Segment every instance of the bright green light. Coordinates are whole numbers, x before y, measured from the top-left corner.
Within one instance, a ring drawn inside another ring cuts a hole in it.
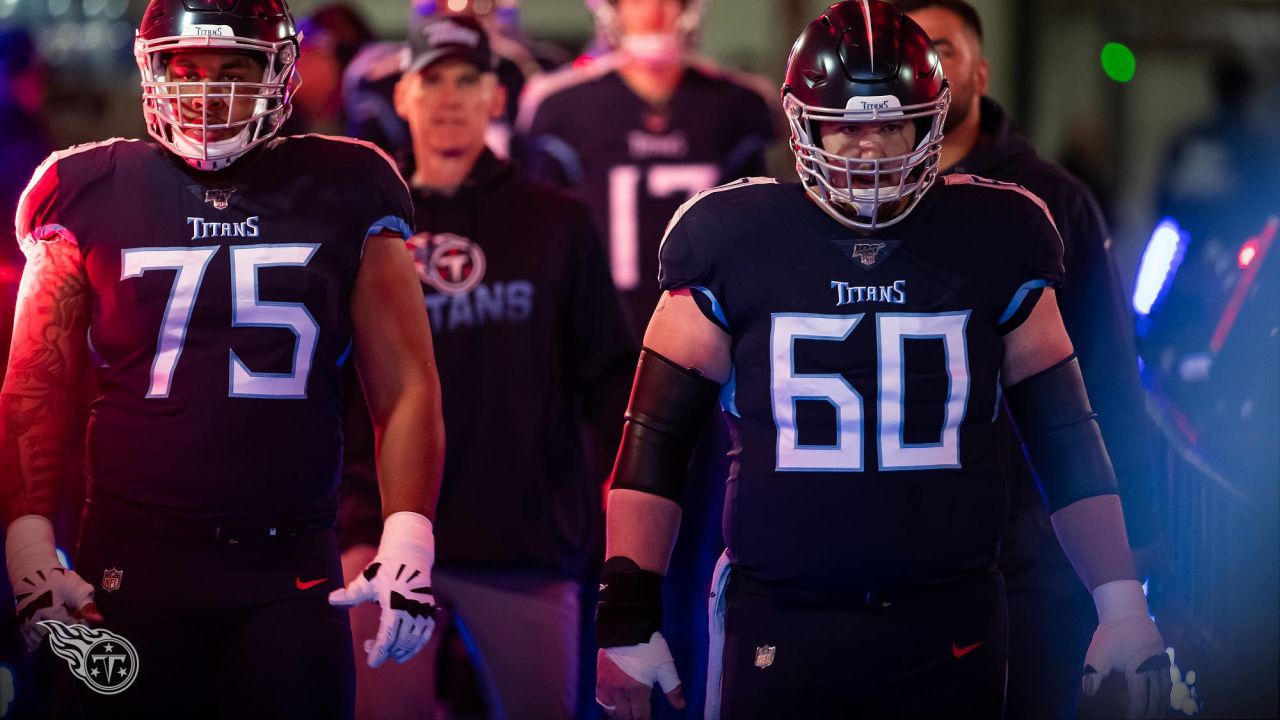
[[[1100,59],[1104,71],[1108,77],[1117,82],[1127,83],[1134,77],[1136,65],[1136,59],[1131,49],[1120,43],[1111,42],[1106,44],[1102,50]]]

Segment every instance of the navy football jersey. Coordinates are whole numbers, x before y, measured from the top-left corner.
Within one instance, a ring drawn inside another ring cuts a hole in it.
[[[679,206],[695,194],[729,180],[764,172],[764,150],[774,136],[770,107],[750,78],[695,64],[687,69],[668,104],[656,108],[634,93],[618,73],[616,56],[606,56],[585,67],[567,69],[532,80],[522,101],[518,125],[531,174],[571,189],[587,203],[607,244],[612,277],[638,330],[644,328],[660,294],[653,280],[658,270],[658,247],[668,220]]]
[[[367,144],[317,136],[273,139],[259,154],[216,176],[196,173],[153,143],[114,140],[55,153],[37,171],[20,205],[16,230],[24,242],[56,241],[77,243],[83,257],[91,295],[90,353],[98,369],[100,391],[91,406],[87,465],[92,494],[107,494],[144,505],[197,512],[270,514],[311,510],[335,492],[341,457],[341,366],[349,358],[352,344],[351,296],[366,236],[386,230],[409,236],[413,211],[407,188],[386,156]]]
[[[1018,312],[1035,290],[1059,281],[1062,244],[1043,204],[1022,188],[967,176],[950,176],[934,185],[907,219],[864,236],[832,220],[795,184],[752,178],[711,190],[689,202],[676,216],[661,249],[661,288],[692,288],[732,337],[732,376],[721,397],[735,441],[724,519],[725,538],[734,567],[756,580],[809,590],[856,591],[893,589],[940,582],[994,563],[1006,513],[1006,494],[993,425],[1000,397],[1003,338],[1026,314]]]

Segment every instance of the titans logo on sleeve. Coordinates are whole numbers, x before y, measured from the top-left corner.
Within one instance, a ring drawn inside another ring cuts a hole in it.
[[[1005,513],[1004,480],[997,465],[995,426],[1004,335],[1026,316],[1018,310],[1060,277],[1061,243],[1046,211],[1025,191],[959,175],[933,187],[912,214],[896,225],[864,237],[835,222],[811,202],[799,185],[754,178],[707,191],[680,208],[661,247],[661,284],[664,289],[688,288],[701,297],[699,305],[732,334],[732,378],[721,395],[737,448],[727,493],[725,535],[735,568],[762,581],[817,590],[890,589],[951,578],[993,563]],[[1031,232],[1014,242],[1000,236],[1008,227]]]
[[[89,338],[102,389],[93,403],[88,434],[88,469],[96,490],[149,506],[200,512],[243,512],[244,498],[254,498],[256,514],[287,513],[311,507],[335,489],[341,454],[341,367],[351,354],[352,328],[349,306],[365,238],[380,231],[406,234],[413,215],[408,190],[388,160],[370,146],[316,136],[277,139],[251,160],[251,172],[193,173],[156,146],[137,141],[110,141],[54,154],[37,172],[21,203],[17,233],[28,242],[54,240],[79,244],[93,291]]]

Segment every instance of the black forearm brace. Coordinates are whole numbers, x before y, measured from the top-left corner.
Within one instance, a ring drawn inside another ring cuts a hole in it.
[[[720,387],[694,370],[683,368],[652,350],[642,349],[630,398],[621,442],[613,473],[611,488],[646,492],[679,502],[693,451],[719,395]]]
[[[1055,365],[1018,383],[1006,391],[1011,414],[1017,425],[1033,469],[1040,480],[1052,512],[1081,499],[1101,495],[1118,493],[1116,478],[1088,397],[1077,359],[1074,354]]]
[[[649,641],[653,633],[659,631],[662,625],[662,575],[641,569],[630,557],[616,556],[607,559],[602,568],[599,599],[597,604],[596,623],[598,646],[603,648],[641,644]]]

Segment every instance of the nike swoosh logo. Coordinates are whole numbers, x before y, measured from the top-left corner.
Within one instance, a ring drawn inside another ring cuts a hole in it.
[[[961,658],[973,651],[984,643],[981,641],[962,648],[959,647],[953,642],[952,652],[955,658]]]
[[[306,590],[325,582],[328,578],[322,578],[303,582],[300,578],[295,578],[295,585],[298,590]]]

